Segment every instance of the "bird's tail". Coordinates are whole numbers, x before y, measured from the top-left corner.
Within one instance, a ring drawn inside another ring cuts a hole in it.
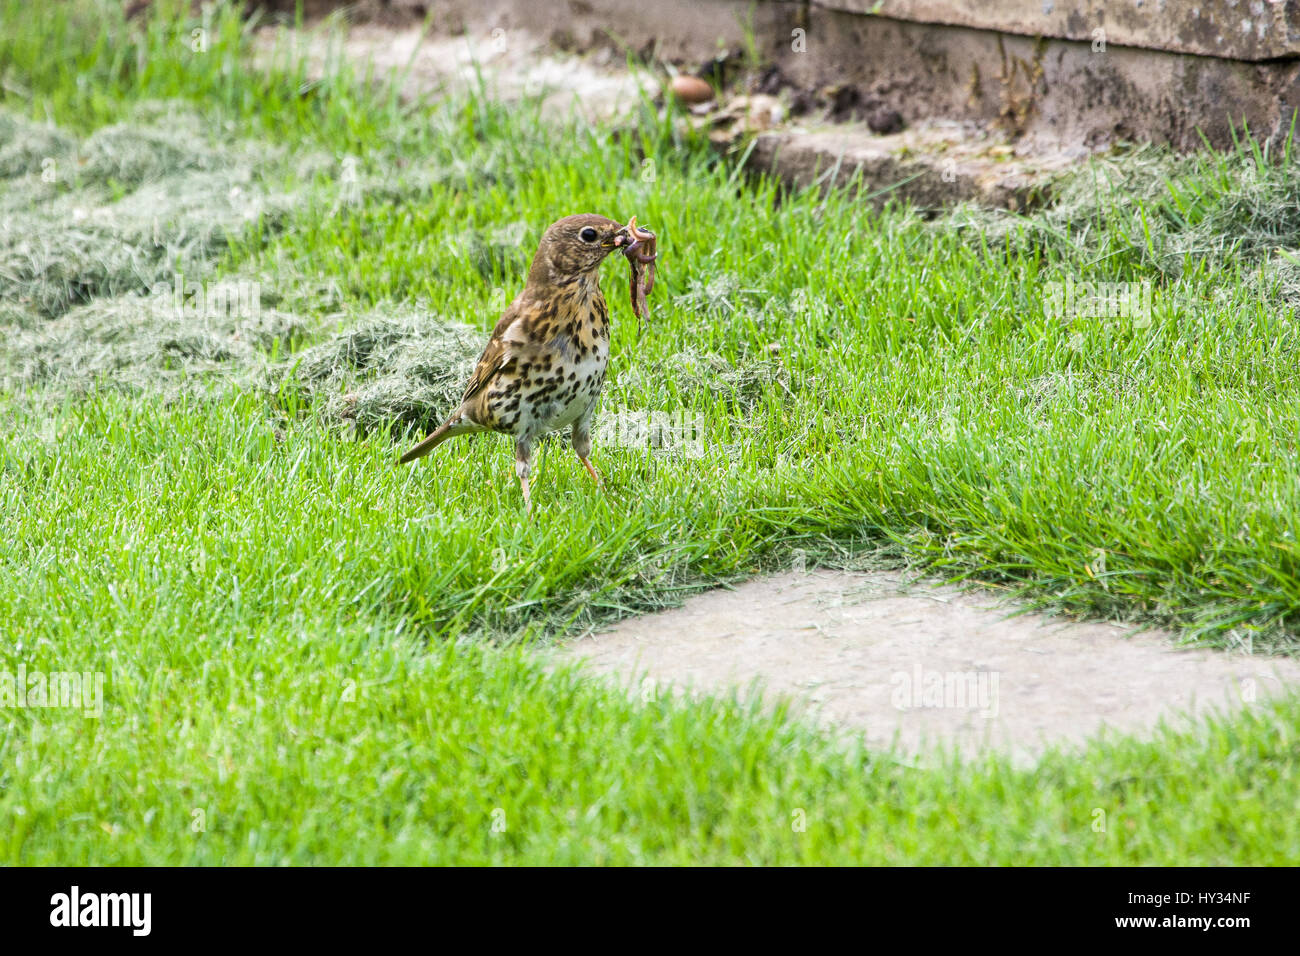
[[[404,464],[423,457],[428,454],[445,440],[468,429],[462,426],[462,417],[458,412],[432,432],[418,444],[401,456],[398,464]]]

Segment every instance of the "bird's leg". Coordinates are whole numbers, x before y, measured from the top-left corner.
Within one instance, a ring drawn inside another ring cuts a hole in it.
[[[590,411],[573,424],[571,432],[571,442],[578,457],[598,487],[602,484],[598,473],[589,459],[592,447],[592,442],[590,430],[591,420]]]
[[[516,472],[520,485],[526,508],[526,513],[531,514],[530,487],[529,480],[531,447],[527,439],[520,438],[515,444],[516,466]]]

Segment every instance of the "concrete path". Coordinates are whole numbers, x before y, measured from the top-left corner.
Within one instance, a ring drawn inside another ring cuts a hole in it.
[[[792,697],[800,713],[827,725],[861,730],[871,744],[886,745],[895,739],[906,752],[920,752],[929,740],[954,744],[967,754],[992,746],[1029,761],[1048,743],[1080,743],[1105,726],[1126,732],[1145,732],[1162,719],[1249,706],[1300,682],[1300,661],[1211,650],[1178,649],[1168,633],[1133,634],[1112,624],[1072,622],[1036,614],[1007,616],[1015,611],[988,592],[908,582],[898,573],[817,572],[766,577],[694,597],[681,608],[627,620],[606,632],[556,649],[558,659],[581,659],[592,673],[613,676],[639,694],[654,686],[714,693],[759,682],[765,694]]]

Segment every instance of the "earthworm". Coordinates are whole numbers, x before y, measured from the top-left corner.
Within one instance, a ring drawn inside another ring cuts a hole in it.
[[[631,264],[630,293],[632,309],[639,320],[644,318],[648,313],[646,297],[653,288],[656,266],[657,254],[656,250],[657,240],[655,233],[643,227],[638,227],[634,215],[626,227],[633,240],[623,248],[623,253]]]

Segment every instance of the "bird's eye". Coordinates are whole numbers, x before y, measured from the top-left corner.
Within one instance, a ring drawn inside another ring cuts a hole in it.
[[[590,243],[596,241],[598,235],[596,230],[591,227],[585,227],[579,234],[582,241]]]

